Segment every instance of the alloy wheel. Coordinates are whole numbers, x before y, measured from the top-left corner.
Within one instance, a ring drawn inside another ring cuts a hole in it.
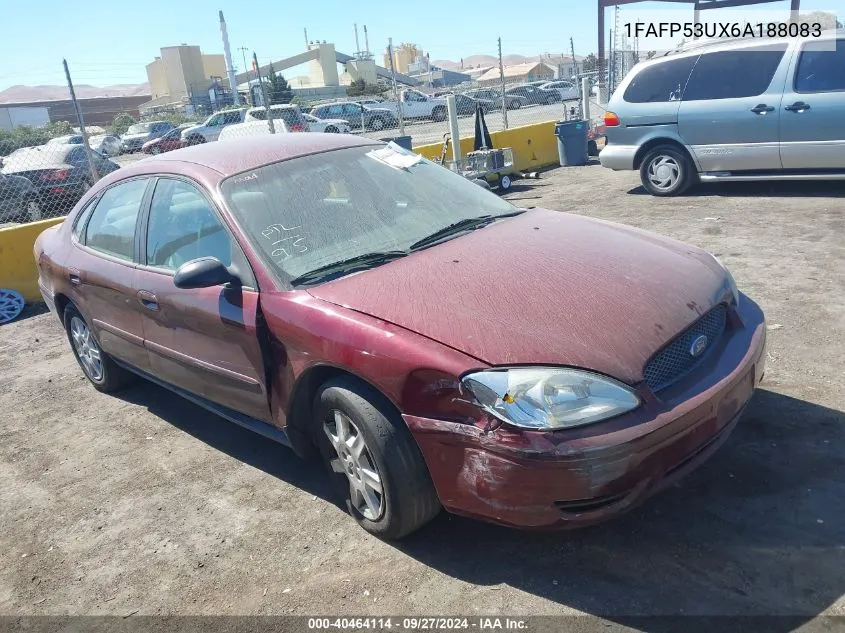
[[[654,157],[650,163],[647,170],[647,176],[650,183],[657,189],[661,191],[667,191],[673,189],[677,184],[681,176],[681,168],[678,162],[674,157],[663,154]]]
[[[373,521],[378,520],[384,512],[385,504],[382,480],[377,466],[360,430],[348,416],[339,410],[333,410],[332,419],[323,423],[323,429],[336,455],[330,462],[333,471],[344,475],[349,482],[351,503],[364,518]]]
[[[31,221],[41,220],[43,216],[41,206],[37,200],[29,200],[26,206],[28,219]]]
[[[81,364],[86,373],[93,381],[98,382],[102,380],[104,375],[101,352],[89,329],[83,320],[77,316],[73,316],[70,325],[70,332],[74,347]]]

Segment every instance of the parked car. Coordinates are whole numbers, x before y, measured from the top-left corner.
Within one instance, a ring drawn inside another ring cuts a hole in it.
[[[287,126],[284,120],[280,119],[276,121],[274,117],[274,132],[271,133],[267,121],[254,120],[228,126],[220,132],[219,141],[246,137],[288,133],[290,131]]]
[[[536,86],[524,85],[506,89],[506,94],[511,95],[524,96],[529,104],[538,105],[550,105],[562,101],[560,93],[556,90],[550,90],[541,88]]]
[[[561,100],[565,101],[570,100],[575,100],[580,98],[580,91],[578,87],[575,83],[568,81],[563,80],[559,81],[554,81],[542,84],[539,87],[544,90],[555,90],[560,94]]]
[[[60,212],[72,207],[93,184],[86,151],[83,145],[71,144],[46,144],[41,146],[19,149],[4,159],[2,173],[25,177],[31,182],[37,191],[39,203],[45,215],[56,215]],[[118,165],[99,153],[92,151],[96,169],[101,177],[119,169]]]
[[[24,222],[40,220],[44,216],[38,191],[29,179],[21,176],[0,174],[0,224],[10,222]]]
[[[488,100],[472,97],[466,94],[454,93],[446,91],[436,94],[442,96],[445,100],[448,94],[454,94],[455,98],[455,104],[458,116],[471,116],[475,115],[477,105],[480,104],[483,113],[486,114],[491,110],[495,109],[492,100]]]
[[[327,463],[353,517],[370,533],[396,539],[426,524],[441,508],[506,525],[536,528],[585,526],[619,515],[696,467],[725,441],[765,373],[765,321],[759,306],[738,291],[729,272],[717,259],[698,248],[643,231],[583,216],[538,209],[519,209],[471,181],[398,146],[352,135],[287,134],[226,140],[227,147],[197,146],[132,164],[98,182],[62,224],[42,232],[34,247],[41,294],[64,328],[81,369],[98,391],[116,391],[138,374],[305,456],[318,453]]]
[[[108,157],[119,155],[122,151],[122,142],[118,137],[110,135],[97,135],[89,138],[89,146],[94,150]]]
[[[246,114],[247,108],[227,110],[218,112],[208,117],[203,123],[183,129],[181,133],[181,137],[184,145],[193,145],[216,141],[224,128],[228,126],[244,122]]]
[[[308,126],[308,130],[312,132],[339,133],[349,133],[351,130],[349,123],[342,119],[320,119],[310,114],[303,114]]]
[[[310,130],[308,124],[298,105],[294,104],[279,104],[269,106],[274,120],[283,120],[287,128],[291,132],[306,132]],[[267,109],[262,106],[248,109],[245,118],[245,122],[256,121],[267,121]]]
[[[84,142],[83,136],[80,134],[72,134],[70,135],[65,135],[53,138],[47,141],[47,144],[83,144]]]
[[[500,92],[492,89],[473,89],[465,92],[466,95],[473,98],[491,102],[492,109],[497,109],[501,110],[502,106],[502,96]],[[506,94],[505,99],[507,110],[518,109],[529,104],[527,97],[515,94]]]
[[[676,52],[637,65],[623,80],[610,100],[605,118],[607,144],[599,156],[603,166],[617,170],[639,170],[643,187],[654,196],[678,195],[697,182],[768,180],[804,180],[845,179],[845,125],[841,124],[845,103],[845,31],[827,31],[820,37],[759,41],[747,40],[708,43],[683,47]]]
[[[162,136],[146,142],[142,147],[142,152],[149,154],[158,154],[178,149],[184,146],[181,136],[184,129],[174,128]]]
[[[125,134],[121,136],[122,148],[123,152],[131,152],[140,151],[146,142],[162,136],[174,128],[173,124],[166,121],[155,121],[151,122],[138,123],[130,126]]]
[[[353,130],[362,130],[362,125],[368,130],[376,131],[397,126],[399,121],[390,110],[382,108],[371,108],[355,102],[339,102],[320,105],[313,108],[309,114],[321,119],[339,118],[347,121]]]
[[[378,107],[389,110],[398,118],[400,103],[403,119],[427,119],[437,122],[445,120],[447,115],[445,98],[430,96],[416,90],[406,89],[399,92],[399,102],[391,101],[381,102]]]

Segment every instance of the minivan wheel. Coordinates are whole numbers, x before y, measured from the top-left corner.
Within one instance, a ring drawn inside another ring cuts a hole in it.
[[[378,117],[371,118],[369,125],[370,129],[374,131],[379,131],[385,128],[385,124],[382,118]]]
[[[316,395],[314,405],[317,441],[323,458],[345,496],[348,511],[365,530],[383,539],[398,539],[418,529],[439,513],[440,505],[426,465],[418,448],[402,419],[374,389],[350,377],[340,377],[324,383]]]
[[[118,390],[132,383],[135,376],[118,365],[104,352],[100,348],[83,317],[73,305],[68,305],[64,312],[64,322],[68,338],[75,357],[85,375],[97,390],[108,393]]]
[[[641,182],[646,190],[654,196],[669,196],[678,195],[688,188],[692,181],[694,169],[690,160],[684,152],[672,145],[663,145],[650,150],[642,162],[640,169]]]

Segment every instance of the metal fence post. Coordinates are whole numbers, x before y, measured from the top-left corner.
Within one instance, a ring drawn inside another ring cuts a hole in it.
[[[508,129],[507,106],[505,92],[505,79],[503,70],[501,36],[498,39],[498,51],[499,63],[502,104],[503,123],[505,131]]]
[[[456,169],[460,169],[461,152],[460,141],[460,134],[458,124],[457,110],[456,103],[456,99],[454,94],[448,94],[446,100],[451,138],[452,140],[452,147],[453,159]]]
[[[405,136],[404,119],[402,108],[402,103],[399,97],[395,73],[392,42],[392,38],[389,38],[388,43],[388,49],[390,65],[392,84],[393,97],[397,104],[397,109],[400,135]]]
[[[275,135],[275,128],[272,117],[272,113],[269,94],[266,86],[262,80],[256,54],[257,53],[253,52],[253,61],[256,71],[257,79],[262,92],[262,96],[265,103],[266,114],[270,133]]]
[[[66,59],[62,59],[71,99],[73,104],[79,125],[90,171],[94,182],[99,181],[99,174],[93,159],[93,153],[90,147],[88,136],[86,132],[82,113],[77,101],[68,66]]]
[[[582,106],[582,119],[589,122],[591,114],[590,113],[590,83],[588,77],[581,78]]]

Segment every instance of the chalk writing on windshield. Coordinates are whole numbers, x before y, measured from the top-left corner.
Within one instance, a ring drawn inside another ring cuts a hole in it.
[[[294,232],[301,228],[300,226],[290,227],[286,227],[281,224],[277,223],[269,226],[262,231],[262,235],[268,240],[272,240],[271,245],[273,248],[271,256],[276,264],[280,264],[293,256],[307,252],[308,250],[304,237]]]

